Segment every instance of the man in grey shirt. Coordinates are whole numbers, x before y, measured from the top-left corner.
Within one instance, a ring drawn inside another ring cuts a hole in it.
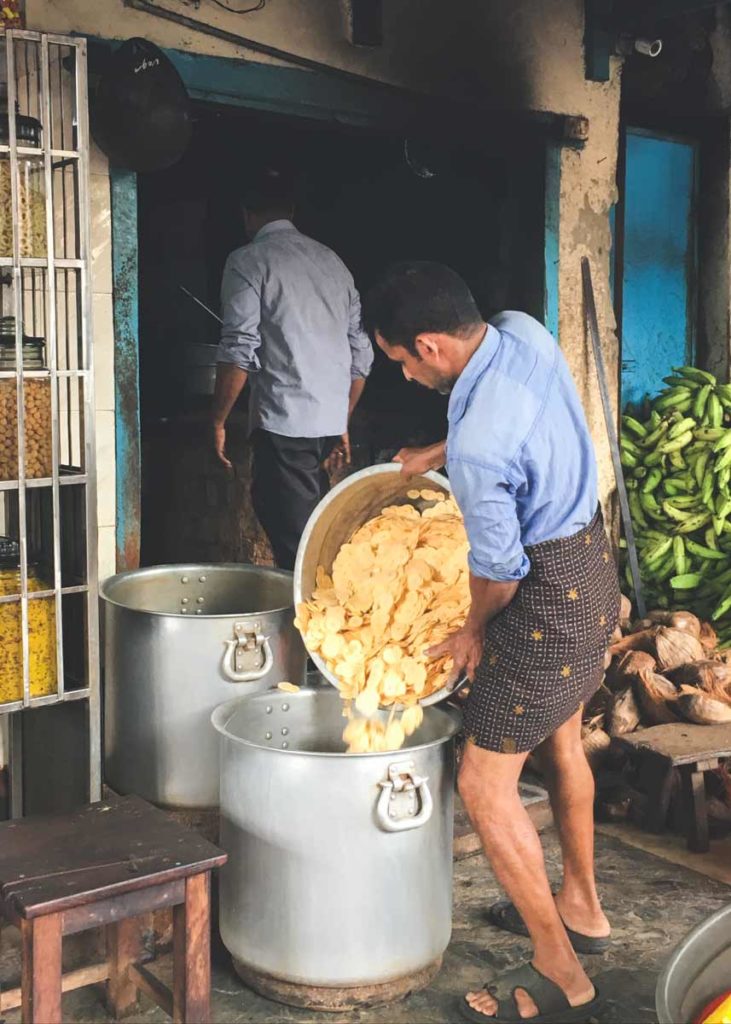
[[[291,186],[279,171],[266,171],[245,196],[244,213],[249,244],[231,253],[224,268],[221,295],[223,323],[217,359],[218,365],[213,410],[214,443],[217,456],[228,469],[232,468],[225,451],[227,418],[244,385],[249,382],[249,428],[253,449],[252,502],[271,544],[278,567],[292,570],[300,537],[309,516],[329,486],[323,464],[331,457],[336,463],[350,460],[348,422],[362,393],[373,362],[372,344],[361,326],[360,300],[351,275],[334,251],[300,233],[292,223],[293,205]]]

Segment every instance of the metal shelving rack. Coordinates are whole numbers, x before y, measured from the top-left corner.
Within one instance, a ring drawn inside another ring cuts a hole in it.
[[[89,760],[89,799],[100,799],[101,783],[96,486],[93,364],[91,338],[89,151],[85,39],[9,29],[5,33],[4,68],[0,51],[0,88],[6,87],[8,119],[5,145],[0,145],[0,161],[9,161],[12,253],[0,252],[0,311],[15,318],[15,369],[0,369],[0,388],[13,381],[16,395],[17,479],[0,480],[0,534],[17,540],[20,553],[19,592],[0,597],[0,603],[20,608],[22,659],[22,698],[0,704],[0,714],[10,713],[11,814],[22,814],[22,730],[19,711],[71,701],[85,701]],[[29,611],[33,601],[45,601],[55,609],[55,692],[35,696],[29,634]],[[33,477],[26,458],[29,428],[38,429],[26,407],[28,383],[40,379],[48,382],[50,409],[50,476]],[[28,160],[45,210],[45,239],[28,253],[24,237],[29,214],[27,183]],[[28,336],[45,338],[46,369],[23,369],[24,340]],[[40,123],[39,145],[30,145],[19,127],[29,117]],[[29,590],[29,568],[42,565],[43,589]]]

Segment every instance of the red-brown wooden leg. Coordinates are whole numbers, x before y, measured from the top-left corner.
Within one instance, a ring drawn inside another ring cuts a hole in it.
[[[62,1024],[61,1007],[62,943],[62,921],[60,913],[21,922],[21,930],[23,950],[21,989],[22,993],[22,1017],[24,1024]]]
[[[129,968],[142,958],[143,949],[140,918],[127,918],[107,927],[107,952],[110,968],[110,975],[107,984],[107,1000],[111,1016],[117,1021],[131,1011],[137,1001],[138,993],[136,985],[130,977]]]
[[[208,1024],[210,1017],[210,874],[206,872],[186,879],[185,904],[174,907],[173,930],[174,964],[173,986],[174,1024]]]

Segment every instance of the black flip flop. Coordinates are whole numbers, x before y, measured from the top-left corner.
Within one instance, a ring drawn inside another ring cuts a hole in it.
[[[541,973],[530,962],[501,974],[495,981],[484,984],[484,989],[497,1000],[498,1006],[496,1015],[490,1016],[471,1007],[466,998],[462,998],[460,1007],[463,1018],[473,1024],[516,1024],[521,1021],[530,1024],[587,1024],[601,1008],[602,1000],[597,990],[592,1000],[577,1007],[572,1007],[562,989]],[[521,1016],[515,996],[517,990],[525,991],[533,1000],[539,1012],[536,1016],[525,1018]]]
[[[529,934],[522,917],[512,902],[508,900],[502,900],[491,906],[486,913],[490,923],[502,930],[518,935],[525,936]],[[611,947],[611,937],[592,937],[575,932],[567,927],[566,931],[574,950],[578,953],[585,955],[599,955],[604,953]]]

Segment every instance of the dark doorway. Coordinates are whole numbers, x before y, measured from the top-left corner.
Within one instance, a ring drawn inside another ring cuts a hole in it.
[[[143,470],[142,562],[146,564],[183,559],[257,558],[260,549],[235,544],[233,538],[248,527],[240,519],[229,529],[209,530],[204,544],[199,529],[185,531],[169,508],[177,486],[169,477],[185,462],[191,475],[203,474],[203,456],[194,469],[188,452],[196,437],[204,445],[209,399],[198,386],[204,373],[190,367],[191,346],[216,345],[218,330],[216,322],[179,290],[182,284],[217,313],[221,273],[227,253],[246,242],[237,201],[249,168],[265,163],[286,165],[296,172],[300,192],[295,220],[299,229],[332,247],[350,268],[362,293],[389,262],[404,258],[431,259],[450,264],[467,278],[485,315],[507,308],[519,308],[542,318],[544,294],[544,139],[522,136],[510,141],[490,136],[488,123],[480,140],[473,135],[466,144],[436,146],[389,133],[264,114],[238,108],[199,106],[193,143],[184,159],[169,171],[139,177],[141,341],[140,351]],[[428,443],[446,431],[446,401],[407,382],[379,353],[351,434],[362,464],[372,462],[409,443]],[[205,520],[227,515],[224,507],[232,501],[245,501],[245,489],[235,495],[216,482],[216,469],[211,460],[207,481],[187,482],[184,515],[189,514],[192,489],[206,508]]]

